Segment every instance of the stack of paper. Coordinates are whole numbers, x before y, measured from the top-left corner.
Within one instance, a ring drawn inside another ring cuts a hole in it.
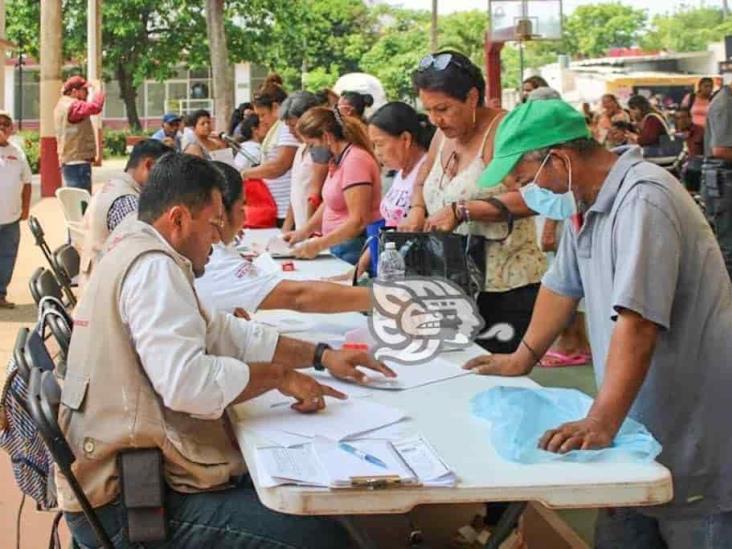
[[[363,439],[344,444],[318,437],[312,443],[290,448],[265,446],[257,449],[257,467],[260,484],[266,488],[284,484],[345,488],[379,482],[404,486],[416,485],[453,487],[457,482],[457,477],[444,463],[429,444],[420,436],[395,442],[375,439]]]
[[[368,387],[373,389],[402,390],[410,389],[465,375],[470,375],[470,371],[441,357],[437,357],[426,363],[414,365],[403,365],[387,361],[384,363],[397,373],[397,378],[388,378],[376,372],[368,370],[363,370],[369,378]],[[317,372],[313,371],[307,372],[327,384],[326,378],[330,375],[326,372]]]
[[[265,403],[259,399],[255,402],[245,404],[234,409],[237,418],[247,431],[252,431],[278,443],[282,439],[292,441],[292,435],[310,438],[320,436],[336,441],[362,433],[368,432],[397,422],[405,418],[404,412],[399,409],[362,399],[354,398],[342,401],[328,398],[326,408],[314,414],[302,414],[293,410],[288,406],[278,405],[278,401]],[[278,435],[283,432],[285,436]]]

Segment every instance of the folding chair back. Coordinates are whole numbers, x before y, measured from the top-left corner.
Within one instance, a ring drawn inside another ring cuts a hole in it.
[[[47,297],[53,297],[57,299],[61,302],[63,299],[63,291],[53,272],[40,266],[31,276],[29,283],[30,292],[36,304],[39,305],[42,298]]]
[[[69,244],[65,244],[57,248],[53,253],[53,258],[57,271],[62,274],[70,286],[74,285],[74,278],[79,274],[80,266],[80,257],[78,251],[74,247]]]
[[[45,234],[37,218],[30,215],[29,222],[29,227],[35,239],[36,244],[41,250],[48,263],[49,266],[61,287],[63,293],[71,306],[76,306],[77,300],[72,290],[70,283],[66,283],[64,276],[58,269],[54,260],[53,255],[48,244],[45,239]]]
[[[58,424],[58,415],[61,399],[61,389],[52,371],[44,370],[38,367],[32,362],[28,402],[30,414],[37,426],[39,433],[59,470],[65,478],[78,501],[89,524],[94,531],[101,546],[111,549],[113,546],[98,517],[89,502],[71,468],[75,457]]]
[[[83,189],[68,187],[61,187],[54,192],[61,204],[66,222],[78,223],[82,221],[85,212],[91,199],[90,193]]]
[[[13,360],[14,360],[20,376],[24,379],[26,383],[29,381],[30,373],[30,367],[28,364],[25,354],[25,348],[29,334],[29,330],[26,326],[19,329],[16,339],[13,351]]]

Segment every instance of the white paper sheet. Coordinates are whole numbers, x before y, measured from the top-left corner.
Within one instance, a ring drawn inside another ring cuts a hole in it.
[[[278,447],[260,447],[257,452],[258,462],[269,477],[275,482],[293,482],[303,485],[328,486],[328,478],[315,455],[312,443],[306,445],[288,448]]]
[[[308,437],[322,436],[337,441],[346,437],[392,424],[404,418],[405,414],[399,409],[372,402],[367,399],[354,398],[343,401],[327,398],[327,405],[325,409],[313,414],[302,414],[293,410],[288,406],[277,406],[273,407],[244,405],[237,409],[237,416],[242,419],[245,429],[256,433],[278,431]]]
[[[442,460],[430,444],[422,436],[416,436],[400,441],[394,442],[394,448],[402,459],[421,481],[423,485],[436,486],[455,486],[457,478],[448,466]]]
[[[390,442],[383,440],[362,440],[350,442],[350,445],[383,461],[388,466],[385,468],[371,463],[340,448],[338,443],[317,437],[313,444],[314,451],[329,480],[329,485],[335,487],[351,486],[351,477],[366,477],[396,475],[406,484],[415,484],[417,480],[413,473],[398,456]]]
[[[366,386],[371,389],[390,390],[406,390],[430,384],[457,377],[471,374],[471,372],[463,369],[459,366],[440,357],[438,357],[427,363],[415,365],[402,365],[386,361],[384,363],[397,373],[397,378],[388,378],[376,372],[363,369],[369,378],[369,382]],[[324,377],[325,373],[308,370],[309,374],[319,378]]]

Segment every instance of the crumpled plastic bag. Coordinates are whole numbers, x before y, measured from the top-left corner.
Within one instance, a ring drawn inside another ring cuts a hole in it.
[[[501,386],[477,394],[472,400],[472,412],[475,416],[491,422],[490,439],[498,454],[506,460],[528,464],[557,461],[582,462],[650,462],[660,454],[662,447],[642,424],[630,418],[625,419],[611,447],[595,450],[575,450],[562,454],[548,452],[537,447],[539,440],[547,430],[555,428],[566,422],[576,421],[585,417],[593,402],[591,398],[578,390],[558,388],[524,388]]]

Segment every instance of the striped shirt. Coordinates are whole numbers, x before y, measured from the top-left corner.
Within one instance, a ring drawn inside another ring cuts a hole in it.
[[[290,201],[291,179],[291,170],[288,170],[286,173],[279,177],[271,179],[264,179],[277,205],[277,217],[282,219],[286,217]],[[272,137],[270,145],[265,142],[262,151],[262,164],[266,163],[275,159],[279,153],[280,147],[291,147],[298,148],[300,144],[290,131],[286,124],[278,122],[277,127],[272,130],[278,133]]]

